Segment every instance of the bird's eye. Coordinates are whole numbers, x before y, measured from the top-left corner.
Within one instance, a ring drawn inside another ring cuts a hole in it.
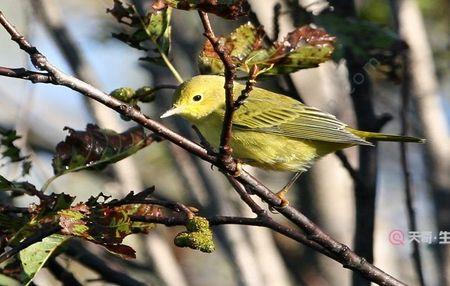
[[[202,98],[202,96],[200,95],[195,95],[193,98],[193,100],[197,102],[201,100]]]

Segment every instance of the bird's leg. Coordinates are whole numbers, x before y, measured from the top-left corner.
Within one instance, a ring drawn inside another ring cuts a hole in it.
[[[233,177],[239,177],[242,173],[243,169],[242,168],[242,164],[240,160],[239,159],[235,159],[236,161],[236,167],[235,174],[233,174]]]
[[[276,194],[281,200],[281,207],[283,207],[289,205],[289,201],[286,199],[286,195],[293,186],[295,182],[296,182],[303,172],[301,171],[297,172],[294,175],[284,187],[277,193]]]

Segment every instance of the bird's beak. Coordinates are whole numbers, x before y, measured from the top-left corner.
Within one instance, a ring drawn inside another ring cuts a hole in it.
[[[173,106],[172,108],[168,110],[159,117],[161,118],[165,118],[173,115],[178,114],[182,112],[184,108],[183,109],[180,105],[179,107]]]

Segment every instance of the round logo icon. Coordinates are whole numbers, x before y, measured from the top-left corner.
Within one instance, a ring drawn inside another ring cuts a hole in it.
[[[404,245],[405,241],[405,239],[403,231],[398,229],[393,229],[389,234],[389,242],[394,245]]]

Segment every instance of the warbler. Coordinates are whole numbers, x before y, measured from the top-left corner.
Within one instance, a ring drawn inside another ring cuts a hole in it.
[[[348,126],[329,113],[323,112],[316,108],[308,106],[292,98],[260,88],[254,87],[244,102],[234,114],[232,122],[232,138],[231,145],[233,152],[233,156],[243,163],[264,169],[297,172],[290,181],[278,194],[287,204],[284,196],[303,171],[304,172],[319,158],[327,154],[356,145],[374,146],[370,141],[395,141],[424,143],[423,139],[414,137],[393,135],[356,130]],[[181,84],[174,92],[173,107],[163,114],[161,118],[167,117],[177,114],[183,117],[196,126],[208,142],[214,147],[218,147],[225,113],[224,77],[213,75],[199,75]],[[235,82],[233,91],[235,99],[240,95],[245,85]]]

